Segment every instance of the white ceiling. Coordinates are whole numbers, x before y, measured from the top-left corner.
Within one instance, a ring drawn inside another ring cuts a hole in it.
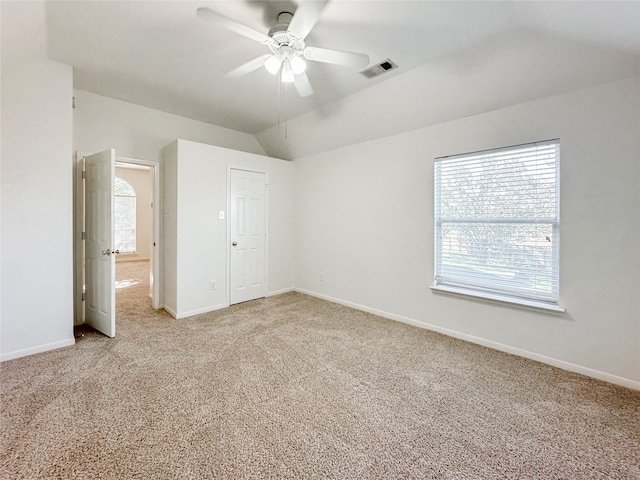
[[[473,52],[499,38],[501,42],[508,42],[511,35],[521,37],[524,31],[533,39],[559,38],[608,48],[636,61],[640,58],[640,1],[608,2],[370,1],[332,0],[325,8],[319,21],[306,40],[308,45],[367,53],[373,65],[389,57],[398,65],[398,69],[370,81],[347,67],[309,62],[307,73],[315,91],[312,97],[300,98],[292,88],[286,92],[276,78],[262,69],[237,79],[230,79],[224,74],[240,65],[269,51],[267,47],[197,17],[196,9],[203,5],[265,34],[275,22],[280,11],[295,11],[298,1],[257,1],[253,0],[213,1],[63,1],[48,0],[46,6],[48,56],[53,59],[73,66],[75,88],[253,134],[260,132],[285,119],[312,111],[426,64],[435,64]],[[484,55],[491,55],[490,49],[483,49]]]

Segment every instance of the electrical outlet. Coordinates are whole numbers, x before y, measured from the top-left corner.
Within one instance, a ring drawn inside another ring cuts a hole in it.
[[[320,281],[324,281],[324,273],[322,272],[320,272]]]
[[[215,282],[216,284],[216,282],[212,280],[210,283],[210,288],[211,290],[215,290],[216,288]]]

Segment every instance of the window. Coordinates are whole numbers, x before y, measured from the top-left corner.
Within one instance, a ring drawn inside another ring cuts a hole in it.
[[[435,206],[435,289],[444,290],[558,310],[559,288],[559,140],[554,140],[435,159],[434,170]]]
[[[115,200],[114,204],[115,212],[115,223],[114,227],[115,233],[115,248],[122,253],[135,253],[136,249],[136,194],[134,189],[130,183],[119,177],[115,177]]]

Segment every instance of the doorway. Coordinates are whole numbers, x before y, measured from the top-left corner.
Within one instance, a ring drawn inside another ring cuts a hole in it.
[[[145,297],[151,297],[152,309],[161,308],[160,289],[160,227],[159,202],[160,194],[159,163],[136,159],[116,157],[114,149],[93,155],[86,155],[76,152],[76,169],[74,195],[75,234],[74,239],[75,261],[74,273],[75,287],[75,314],[74,325],[78,326],[87,323],[87,307],[85,299],[94,298],[104,298],[104,305],[111,305],[110,312],[104,312],[105,316],[115,316],[115,272],[116,257],[120,256],[116,244],[114,214],[115,194],[114,190],[116,165],[130,171],[139,171],[146,175],[149,185],[139,191],[144,193],[141,200],[151,212],[151,218],[140,226],[134,227],[138,231],[144,230],[143,243],[149,242],[148,248],[142,250],[147,253],[138,252],[137,245],[143,246],[139,240],[129,245],[128,259],[145,260],[149,288]],[[87,251],[87,239],[95,237],[95,233],[88,230],[96,223],[87,218],[95,211],[102,211],[108,213],[93,216],[101,219],[97,228],[104,230],[102,237],[107,239],[99,247],[95,256],[99,258],[106,257],[112,265],[110,278],[96,280],[95,275],[87,276],[87,262],[91,252]],[[99,182],[105,187],[100,187],[102,193],[98,196],[100,204],[105,204],[105,209],[87,208],[87,195],[97,180],[86,173],[85,158],[100,158],[109,165],[104,167],[112,173]],[[109,336],[115,336],[115,317],[111,328],[103,332]],[[121,225],[121,231],[126,227]]]
[[[114,247],[116,252],[115,263],[116,315],[135,309],[153,302],[153,283],[154,219],[154,172],[152,166],[133,162],[129,159],[117,158],[115,164],[114,205]]]

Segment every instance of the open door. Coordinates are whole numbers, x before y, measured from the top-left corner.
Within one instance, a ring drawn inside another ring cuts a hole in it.
[[[85,323],[109,337],[115,337],[115,254],[113,250],[114,242],[114,188],[115,166],[115,150],[112,149],[85,157],[85,230],[86,234],[85,245]]]

